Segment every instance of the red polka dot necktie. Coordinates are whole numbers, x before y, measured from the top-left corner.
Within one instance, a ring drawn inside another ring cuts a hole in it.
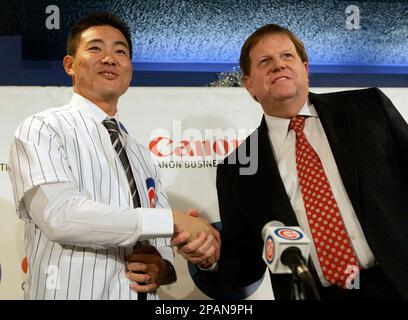
[[[294,129],[296,136],[296,164],[299,182],[309,225],[320,264],[324,277],[328,282],[344,288],[349,286],[356,271],[360,269],[356,256],[351,244],[335,199],[332,192],[330,185],[325,173],[319,156],[309,143],[303,131],[305,120],[304,116],[297,116],[292,118],[288,129]]]

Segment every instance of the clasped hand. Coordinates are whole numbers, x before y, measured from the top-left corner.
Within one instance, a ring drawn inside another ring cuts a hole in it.
[[[192,209],[185,214],[173,211],[175,224],[175,233],[171,241],[172,246],[177,246],[177,252],[185,258],[195,264],[199,265],[203,268],[207,268],[213,265],[219,259],[221,242],[219,232],[209,224],[207,220],[199,217],[199,211]]]
[[[136,249],[133,253],[127,257],[127,276],[131,281],[130,287],[137,292],[150,292],[158,289],[160,285],[164,284],[168,271],[167,264],[156,249],[154,246],[144,246]]]

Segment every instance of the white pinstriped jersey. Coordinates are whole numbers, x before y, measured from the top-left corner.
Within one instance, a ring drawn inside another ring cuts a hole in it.
[[[38,186],[54,183],[70,183],[76,186],[80,194],[90,200],[116,208],[127,208],[136,214],[142,209],[134,209],[127,179],[119,158],[112,146],[108,132],[101,122],[107,116],[103,111],[81,96],[74,94],[69,104],[59,108],[45,110],[24,120],[15,133],[10,152],[10,173],[18,216],[25,221],[25,240],[28,265],[28,278],[24,289],[26,299],[137,299],[137,293],[131,290],[126,275],[125,257],[132,252],[134,243],[121,246],[120,241],[115,241],[115,232],[122,236],[118,220],[125,220],[111,213],[112,229],[91,233],[84,229],[72,243],[63,243],[49,240],[44,231],[35,224],[25,203],[25,195]],[[148,208],[154,206],[158,208],[169,208],[168,200],[161,190],[157,169],[151,161],[148,150],[140,145],[125,132],[121,130],[125,148],[136,181],[142,208]],[[167,238],[156,238],[149,240],[158,250],[165,259],[172,261],[174,257]],[[147,299],[157,299],[156,293],[149,293]],[[126,226],[127,230],[137,230],[137,226]],[[148,190],[147,184],[153,185],[154,192]]]

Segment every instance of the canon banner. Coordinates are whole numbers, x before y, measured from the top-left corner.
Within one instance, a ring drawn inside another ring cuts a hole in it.
[[[127,130],[140,143],[148,148],[161,171],[162,182],[172,207],[184,211],[194,207],[215,226],[220,228],[215,182],[217,165],[249,135],[259,124],[262,114],[262,108],[241,88],[130,88],[120,101],[120,118]],[[8,153],[12,135],[20,122],[29,115],[47,108],[62,106],[70,100],[73,88],[49,87],[0,87],[0,96],[2,115],[0,119],[0,209],[2,220],[0,227],[0,299],[20,299],[24,296],[22,289],[29,266],[25,258],[24,235],[24,225],[16,216],[8,173]],[[175,265],[179,279],[174,285],[164,286],[158,291],[161,299],[201,299],[222,298],[222,296],[208,296],[205,285],[196,278],[196,269],[176,254]],[[263,280],[235,293],[235,297],[241,299],[273,299],[273,293],[267,272]],[[408,120],[408,89],[382,89],[391,99],[404,117]],[[326,92],[341,90],[336,88],[313,88],[313,92]],[[243,153],[237,157],[236,161],[250,163]],[[246,174],[256,171],[257,167],[248,167]]]

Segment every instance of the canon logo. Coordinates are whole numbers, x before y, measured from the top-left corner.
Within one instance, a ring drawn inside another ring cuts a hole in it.
[[[228,140],[226,139],[219,139],[214,141],[206,140],[201,140],[187,141],[189,140],[173,141],[170,137],[159,136],[150,141],[149,146],[149,150],[158,157],[167,157],[171,156],[184,157],[199,157],[220,156],[224,157],[237,148],[242,141],[235,139]]]
[[[148,147],[151,153],[161,161],[170,161],[169,164],[180,165],[184,163],[186,168],[191,168],[203,166],[207,167],[207,162],[217,163],[217,161],[226,160],[228,164],[240,164],[239,171],[241,175],[252,175],[257,172],[258,164],[258,133],[250,129],[240,128],[228,128],[224,129],[218,128],[182,128],[182,121],[173,120],[171,130],[164,128],[157,128],[151,132]],[[245,140],[248,148],[239,148],[237,147]],[[203,161],[206,163],[192,163],[195,161]],[[237,148],[237,152],[232,152]],[[248,149],[251,151],[247,154]]]

